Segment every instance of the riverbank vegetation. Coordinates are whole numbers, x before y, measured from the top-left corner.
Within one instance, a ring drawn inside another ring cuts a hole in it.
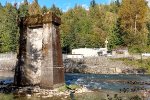
[[[143,97],[141,93],[120,93],[108,91],[106,92],[108,93],[104,93],[107,91],[103,91],[98,92],[94,91],[96,92],[85,93],[79,94],[74,94],[73,98],[76,100],[143,100],[145,98],[146,100],[146,97]],[[11,94],[0,94],[0,100],[12,100],[16,99],[17,100],[50,100],[48,99],[55,100],[70,100],[71,98],[72,97],[67,97],[63,98],[62,96],[62,98],[55,96],[57,97],[45,98],[29,97],[20,97],[16,98]]]
[[[144,70],[142,71],[145,72],[149,74],[150,72],[150,58],[146,59],[141,59],[143,58],[139,59],[125,58],[120,58],[116,59],[111,59],[113,60],[117,60],[122,61],[127,65],[129,66],[133,66],[133,68],[138,69]]]
[[[77,85],[74,84],[73,86],[73,84],[69,85],[64,84],[66,85],[59,87],[59,89],[57,89],[61,92],[63,92],[71,90],[75,90],[81,88],[81,86]]]
[[[87,93],[88,94],[77,95],[76,98],[78,100],[140,100],[147,99],[145,98],[139,93],[120,93],[108,91],[102,91],[100,92],[94,92],[89,94]],[[108,93],[105,93],[106,92]]]
[[[13,95],[11,94],[4,94],[0,93],[0,100],[12,100],[13,99]]]
[[[30,15],[37,14],[43,14],[49,11],[56,13],[62,20],[62,24],[60,28],[61,37],[61,41],[62,47],[64,52],[68,52],[75,48],[85,48],[83,47],[95,48],[104,47],[106,38],[108,41],[108,46],[110,50],[122,47],[128,47],[131,52],[150,52],[150,15],[150,9],[146,0],[122,0],[122,3],[118,0],[114,0],[109,4],[97,4],[95,0],[92,0],[88,9],[81,5],[77,5],[73,8],[68,9],[67,11],[63,11],[55,5],[53,5],[49,8],[45,6],[41,7],[38,3],[38,0],[34,0],[34,2],[30,4],[28,0],[24,0],[24,2],[19,5],[15,4],[12,4],[8,2],[4,5],[0,5],[0,53],[7,52],[11,51],[15,52],[17,51],[19,36],[19,29],[18,25],[20,18]]]

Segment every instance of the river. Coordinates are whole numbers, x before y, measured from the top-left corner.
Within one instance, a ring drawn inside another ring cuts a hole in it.
[[[107,94],[117,94],[121,95],[123,97],[122,95],[124,95],[125,98],[127,94],[128,95],[135,95],[139,93],[136,91],[149,90],[150,90],[150,75],[123,75],[125,74],[112,75],[108,74],[110,75],[100,74],[101,75],[93,74],[80,74],[70,73],[66,73],[65,76],[65,81],[67,85],[71,84],[75,84],[83,86],[88,88],[94,91],[93,93],[88,93],[80,94],[76,95],[77,100],[102,100],[99,98],[105,98],[109,95]],[[8,82],[12,82],[13,80],[13,73],[11,72],[0,72],[0,81],[3,80],[8,80]],[[54,98],[50,100],[59,100],[59,98]],[[126,93],[120,94],[120,92],[128,92]],[[36,99],[39,100],[44,100],[42,99]],[[128,100],[126,99],[121,99],[124,100]],[[150,99],[146,99],[149,100],[150,100]],[[66,100],[68,100],[67,98]]]
[[[136,87],[150,89],[150,84],[147,83],[150,83],[150,75],[138,75],[132,74],[128,75],[122,74],[106,74],[108,75],[104,74],[71,74],[69,73],[65,75],[66,84],[75,84],[82,85],[86,87],[91,89],[102,90],[121,91],[119,90],[121,89],[128,88],[132,89]]]

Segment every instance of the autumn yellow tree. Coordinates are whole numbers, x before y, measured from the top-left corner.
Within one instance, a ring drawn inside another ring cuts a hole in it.
[[[122,28],[124,33],[124,37],[125,45],[130,46],[141,45],[143,46],[147,44],[147,37],[148,33],[146,25],[146,15],[148,10],[148,6],[145,0],[122,0],[122,1],[119,11],[119,16],[121,20],[121,26]]]
[[[34,0],[32,4],[30,5],[29,6],[29,13],[30,15],[41,14],[42,12],[37,0]]]

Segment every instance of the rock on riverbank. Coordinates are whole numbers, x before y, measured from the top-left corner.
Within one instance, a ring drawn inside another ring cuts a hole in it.
[[[17,89],[14,90],[16,91],[13,91],[14,96],[17,97],[30,97],[28,98],[32,97],[47,98],[58,97],[62,98],[66,98],[70,96],[76,94],[78,94],[90,92],[93,92],[85,87],[81,87],[76,89],[67,89],[64,91],[60,91],[60,89],[58,88],[50,90],[52,89],[42,89],[38,86],[33,86],[31,87],[21,87]]]
[[[124,74],[132,73],[130,74],[144,73],[144,70],[140,69],[135,69],[135,67],[127,65],[124,64],[123,61],[118,61],[112,60],[108,57],[102,56],[98,57],[93,57],[81,59],[65,59],[63,62],[65,68],[65,72],[70,73],[85,73],[102,74],[123,74],[126,73]],[[9,60],[3,59],[5,60],[1,59],[2,60],[4,61],[0,61],[0,70],[3,71],[8,71],[13,70],[15,69],[16,61],[18,60],[14,59]]]
[[[145,72],[141,69],[135,69],[135,67],[127,65],[126,65],[121,61],[115,61],[110,59],[110,58],[102,56],[103,57],[98,57],[84,58],[83,60],[75,59],[68,59],[64,60],[65,72],[70,73],[85,73],[102,74],[134,74],[143,73]]]

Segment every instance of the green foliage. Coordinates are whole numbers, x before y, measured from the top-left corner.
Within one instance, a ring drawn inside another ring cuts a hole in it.
[[[150,7],[148,10],[147,19],[147,23],[146,23],[148,31],[148,37],[147,44],[150,45]]]
[[[141,53],[150,52],[150,46],[149,45],[145,46],[139,45],[136,45],[129,47],[129,52],[134,53]]]
[[[19,13],[19,17],[24,17],[29,15],[28,10],[29,10],[29,6],[27,0],[25,0],[24,3],[23,3],[20,5],[18,11],[19,11],[18,15]]]
[[[0,4],[0,8],[2,8],[3,7],[1,3]]]
[[[68,85],[67,86],[66,84],[58,88],[59,91],[64,92],[70,90],[74,90],[82,87],[79,86],[74,84]]]
[[[117,0],[115,1],[114,1],[110,3],[110,7],[109,8],[111,12],[116,13],[118,12],[120,6],[120,2],[121,1]]]
[[[73,84],[68,86],[71,90],[76,90],[74,89],[82,88],[78,85]]]
[[[120,25],[120,20],[116,18],[117,21],[115,23],[112,27],[110,31],[110,33],[108,37],[108,42],[109,40],[108,46],[110,50],[117,48],[115,47],[123,46],[124,42],[123,39],[122,34],[121,30],[122,32]]]
[[[60,88],[58,89],[60,92],[64,92],[68,90],[67,87],[67,85],[63,85],[65,86],[58,87]]]
[[[83,7],[79,6],[77,6],[73,9],[71,9],[67,12],[63,14],[61,18],[62,18],[61,32],[62,40],[61,38],[62,42],[62,46],[65,47],[69,46],[70,49],[80,47],[87,47],[92,44],[88,44],[89,39],[91,35],[91,21],[89,19],[88,15],[86,11]]]
[[[149,75],[150,71],[150,59],[149,58],[147,59],[138,59],[124,58],[121,58],[117,59],[111,59],[114,60],[119,60],[123,61],[126,65],[129,65],[139,69],[145,70],[147,74],[148,73]]]
[[[40,6],[41,5],[39,5],[37,0],[33,0],[35,1],[30,5],[29,6],[29,10],[28,11],[30,12],[27,12],[31,15],[40,14],[42,14],[42,12]]]
[[[47,7],[45,6],[43,6],[42,9],[42,14],[49,12],[48,11]]]
[[[89,11],[80,6],[76,6],[75,8],[69,10],[63,14],[61,18],[62,18],[61,33],[62,38],[61,39],[63,48],[67,48],[66,47],[70,49],[77,48],[82,48],[86,47],[91,48],[95,48],[104,47],[106,38],[107,38],[109,34],[110,34],[115,22],[116,14],[109,11],[109,9],[107,9],[107,6],[99,5],[94,5],[94,6],[89,8]]]
[[[93,48],[98,48],[103,47],[105,46],[105,42],[106,38],[108,41],[108,45],[110,50],[114,49],[118,47],[124,47],[122,46],[129,47],[129,48],[131,52],[141,53],[142,52],[149,52],[150,50],[148,45],[150,45],[150,9],[149,9],[145,0],[117,0],[106,5],[101,5],[96,3],[95,0],[91,0],[89,10],[87,10],[83,7],[79,5],[77,5],[73,8],[72,8],[65,12],[63,12],[57,7],[53,4],[50,8],[45,7],[47,6],[40,7],[38,3],[38,0],[34,0],[33,4],[29,4],[27,0],[24,0],[24,3],[21,4],[18,9],[7,3],[4,7],[0,4],[0,52],[7,52],[12,51],[16,52],[16,49],[18,45],[19,29],[17,24],[20,18],[20,17],[24,17],[29,15],[38,14],[43,14],[49,11],[50,11],[54,12],[57,16],[61,17],[62,23],[60,28],[62,49],[63,47],[63,51],[67,52],[74,48],[86,48],[84,47]]]
[[[95,1],[96,0],[92,0],[90,3],[90,7],[95,7],[97,5]]]
[[[19,33],[19,29],[17,23],[18,14],[16,13],[18,13],[16,8],[14,7],[9,3],[7,3],[5,7],[0,9],[1,14],[0,17],[0,23],[1,21],[0,26],[0,52],[9,52],[11,51],[16,52],[18,45]]]
[[[28,4],[28,0],[24,0],[24,4],[28,5],[26,4]]]
[[[7,94],[9,95],[5,94],[0,94],[0,100],[13,100],[13,95],[11,94],[12,95]]]
[[[51,8],[50,7],[50,11],[54,12],[56,15],[60,17],[62,15],[62,11],[57,7],[53,4]]]
[[[147,27],[149,27],[149,24],[145,24],[147,16],[147,6],[144,0],[135,1],[131,0],[124,0],[121,2],[117,1],[113,2],[109,5],[100,5],[96,4],[95,0],[91,0],[89,11],[87,11],[83,8],[79,6],[77,6],[74,8],[69,10],[63,14],[61,18],[62,18],[61,33],[62,39],[61,37],[62,43],[62,47],[71,49],[76,48],[86,47],[95,48],[104,47],[106,38],[107,38],[109,42],[108,47],[109,45],[109,49],[113,49],[117,47],[124,46],[128,47],[132,49],[133,47],[137,45],[141,45],[142,47],[146,47],[149,39],[148,40],[148,35],[149,37]],[[133,6],[136,5],[136,7]],[[137,16],[137,18],[134,17]],[[136,26],[135,24],[136,21]]]

